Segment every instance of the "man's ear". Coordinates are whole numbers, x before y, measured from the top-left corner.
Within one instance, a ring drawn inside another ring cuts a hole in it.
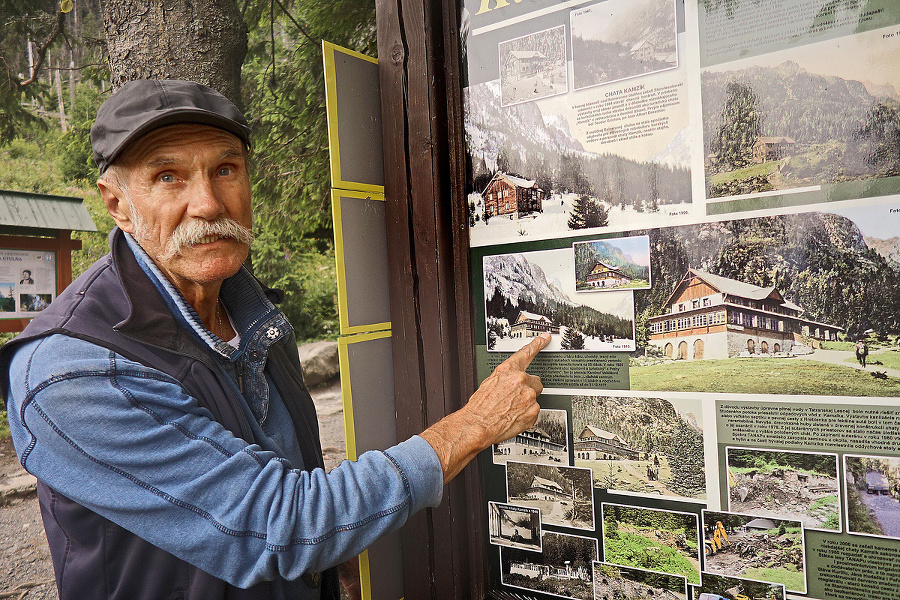
[[[97,182],[101,196],[108,211],[120,229],[128,233],[133,233],[133,222],[130,217],[131,206],[120,187],[113,181],[101,177]]]

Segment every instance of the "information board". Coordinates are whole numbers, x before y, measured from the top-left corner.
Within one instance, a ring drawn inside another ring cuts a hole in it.
[[[22,250],[0,249],[0,319],[33,317],[48,306],[55,299],[57,292],[56,252],[43,250]]]
[[[900,2],[833,2],[813,0],[607,0],[599,2],[536,0],[470,0],[463,7],[464,102],[477,370],[481,379],[531,337],[549,331],[553,340],[529,368],[544,381],[540,418],[531,430],[481,455],[492,589],[522,598],[749,600],[894,598],[900,551],[900,157]]]

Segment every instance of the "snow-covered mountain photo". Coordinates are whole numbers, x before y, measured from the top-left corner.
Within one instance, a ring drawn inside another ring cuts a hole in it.
[[[557,237],[573,231],[584,233],[648,226],[692,212],[688,129],[675,131],[669,144],[649,160],[641,161],[610,153],[592,153],[576,138],[566,117],[552,112],[544,113],[535,101],[500,108],[500,82],[495,80],[468,87],[465,92],[465,130],[472,188],[468,198],[470,218],[470,242],[473,247],[512,241],[527,241]]]
[[[528,339],[548,330],[552,336],[548,351],[633,351],[635,347],[633,298],[630,291],[609,292],[604,294],[576,294],[573,280],[574,260],[571,247],[563,249],[485,256],[483,260],[487,345],[490,351],[506,352],[518,350]]]

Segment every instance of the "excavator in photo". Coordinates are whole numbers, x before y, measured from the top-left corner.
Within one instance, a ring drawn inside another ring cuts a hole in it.
[[[725,548],[730,546],[727,533],[721,521],[717,521],[715,526],[711,534],[705,541],[705,552],[706,556],[710,556]]]

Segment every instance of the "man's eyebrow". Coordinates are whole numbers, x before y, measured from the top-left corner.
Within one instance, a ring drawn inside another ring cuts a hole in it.
[[[231,158],[245,158],[245,153],[241,150],[234,148],[224,151],[221,157],[222,159]]]
[[[178,162],[175,158],[167,157],[160,157],[145,162],[145,165],[149,167],[157,167],[170,165]]]

